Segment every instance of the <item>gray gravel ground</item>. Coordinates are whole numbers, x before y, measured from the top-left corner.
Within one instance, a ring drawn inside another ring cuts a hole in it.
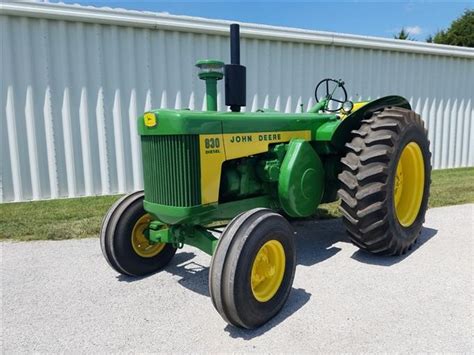
[[[242,330],[227,325],[214,310],[209,297],[207,284],[209,257],[193,248],[182,249],[166,271],[142,279],[133,279],[119,275],[108,266],[102,256],[98,239],[40,242],[2,243],[2,340],[4,353],[33,352],[229,352],[233,351],[282,352],[473,352],[473,222],[474,204],[433,209],[428,212],[425,227],[416,248],[406,256],[392,258],[371,256],[359,251],[348,242],[340,220],[297,222],[298,265],[293,289],[287,304],[279,315],[263,327],[253,331]]]

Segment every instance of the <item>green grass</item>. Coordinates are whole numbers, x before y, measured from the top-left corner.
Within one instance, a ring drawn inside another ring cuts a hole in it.
[[[30,202],[0,204],[0,240],[16,240],[20,241],[35,240],[57,240],[98,236],[101,221],[107,210],[120,196],[99,196],[70,199],[64,199]],[[435,207],[458,204],[474,203],[474,168],[453,169],[433,171],[432,176],[431,195],[429,203],[429,207]],[[316,217],[323,219],[339,217],[338,203],[322,204],[317,212]]]
[[[458,169],[436,170],[432,172],[432,181],[430,193],[429,207],[437,207],[451,205],[470,203],[474,203],[474,168],[460,168]]]
[[[90,197],[15,203],[0,204],[0,240],[10,239],[13,240],[58,240],[89,237],[98,235],[101,221],[108,209],[120,196],[98,196],[96,197]]]

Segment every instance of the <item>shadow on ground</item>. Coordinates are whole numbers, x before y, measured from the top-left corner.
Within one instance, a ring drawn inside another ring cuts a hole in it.
[[[380,256],[371,254],[367,252],[361,250],[357,250],[351,257],[353,259],[363,263],[382,266],[391,266],[400,262],[401,262],[412,255],[424,244],[437,234],[438,230],[427,227],[423,227],[420,235],[411,249],[406,253],[400,256]]]
[[[298,289],[292,288],[291,292],[287,301],[281,311],[272,319],[260,327],[252,330],[239,328],[231,325],[227,325],[224,330],[233,338],[241,338],[247,340],[260,336],[281,323],[300,309],[308,302],[312,295],[303,289]]]
[[[176,255],[176,256],[170,265],[166,269],[167,272],[180,277],[178,283],[188,289],[201,295],[209,297],[209,288],[208,283],[209,271],[209,267],[199,264],[192,260],[195,256],[195,253],[184,252]]]
[[[309,220],[292,222],[296,232],[297,264],[311,266],[324,261],[337,254],[342,249],[334,245],[341,242],[351,243],[345,230],[341,218],[331,220]],[[165,271],[180,277],[178,282],[188,289],[201,295],[209,297],[208,281],[209,267],[193,261],[196,255],[191,252],[178,252]],[[253,330],[247,330],[228,325],[225,329],[231,337],[249,339],[260,336],[279,324],[304,306],[312,296],[303,289],[293,289],[282,311],[271,320],[260,328]],[[437,234],[437,230],[430,228],[424,227],[417,241],[412,250],[401,256],[379,256],[358,250],[350,257],[360,262],[374,265],[389,266],[399,263],[410,256],[424,244]],[[132,277],[119,275],[117,280],[125,282],[132,282],[140,280],[145,277]]]
[[[313,220],[299,221],[292,223],[296,233],[297,259],[298,264],[306,266],[310,266],[324,261],[338,253],[341,249],[333,245],[339,242],[351,243],[347,235],[340,219],[334,219],[332,220]]]
[[[338,253],[341,249],[335,246],[336,243],[341,242],[351,243],[341,219],[328,220],[300,221],[293,223],[295,229],[297,234],[297,249],[298,263],[302,265],[309,266],[313,265],[328,259]],[[412,255],[424,244],[437,234],[437,230],[427,227],[423,227],[419,237],[411,250],[400,256],[386,256],[374,255],[362,250],[358,250],[350,257],[353,259],[363,263],[384,266],[390,266],[399,263]]]
[[[191,252],[178,252],[164,271],[181,277],[178,283],[190,290],[199,294],[209,297],[208,280],[209,267],[199,264],[192,260],[195,258],[196,254]],[[120,274],[116,278],[121,282],[130,282],[128,283],[139,281],[145,278],[153,276],[154,274],[138,277],[134,277]]]

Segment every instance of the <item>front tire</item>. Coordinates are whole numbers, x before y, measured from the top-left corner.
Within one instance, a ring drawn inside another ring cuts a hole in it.
[[[145,235],[145,232],[151,219],[143,207],[144,194],[142,190],[125,196],[116,202],[109,210],[103,220],[100,233],[100,240],[102,252],[106,260],[113,269],[122,274],[130,276],[142,276],[156,272],[166,266],[171,260],[176,252],[176,249],[171,244],[161,243],[150,244]]]
[[[257,208],[242,214],[234,218],[225,229],[220,238],[211,262],[209,282],[210,294],[215,308],[228,323],[236,326],[250,329],[260,326],[276,315],[284,305],[290,293],[294,277],[296,264],[296,255],[293,232],[289,223],[280,215],[267,209]]]
[[[343,215],[343,220],[352,242],[364,250],[377,254],[400,255],[405,253],[415,242],[421,230],[428,204],[431,171],[429,143],[424,125],[419,115],[412,111],[395,107],[388,107],[383,110],[375,113],[368,119],[363,120],[360,129],[353,131],[353,140],[346,145],[347,153],[341,160],[343,169],[339,177],[341,187],[338,193],[341,200],[340,209]]]

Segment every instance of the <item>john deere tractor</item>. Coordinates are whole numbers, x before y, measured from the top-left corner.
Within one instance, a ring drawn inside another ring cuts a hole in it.
[[[205,81],[207,111],[159,109],[148,112],[138,118],[143,164],[144,190],[127,195],[115,203],[104,218],[101,231],[101,245],[104,256],[112,268],[121,274],[136,276],[151,274],[165,267],[172,259],[178,249],[188,244],[212,256],[209,277],[210,295],[215,308],[227,322],[238,327],[255,328],[270,320],[284,305],[291,291],[297,261],[293,228],[288,220],[314,216],[319,204],[340,199],[343,221],[352,242],[365,251],[376,254],[399,255],[410,249],[419,236],[427,207],[431,172],[429,143],[423,122],[402,96],[387,96],[368,102],[349,102],[344,84],[341,80],[325,79],[315,89],[316,104],[305,112],[288,114],[262,108],[256,112],[240,112],[246,104],[246,68],[240,64],[239,25],[230,26],[231,65],[215,60],[198,60],[199,78]],[[226,112],[217,112],[217,82],[223,78],[225,85],[225,104],[231,108]],[[220,221],[226,221],[226,228],[216,228]]]

